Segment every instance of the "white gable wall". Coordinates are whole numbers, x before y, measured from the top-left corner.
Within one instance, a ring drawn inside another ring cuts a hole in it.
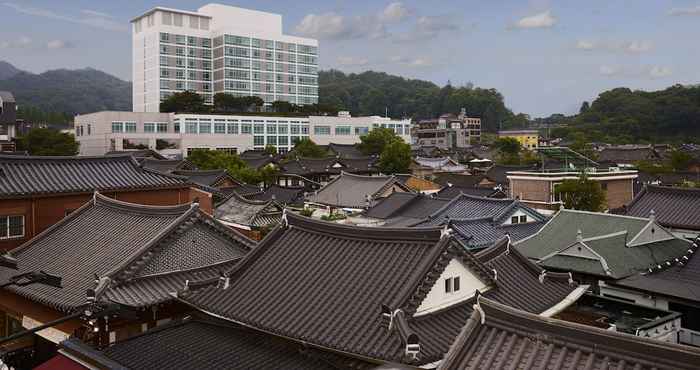
[[[437,280],[432,288],[416,311],[416,315],[431,312],[446,307],[474,296],[477,289],[483,292],[486,290],[487,286],[462,263],[456,259],[452,259],[446,267],[439,279]],[[457,277],[458,275],[460,279],[460,290],[449,293],[445,293],[445,280],[449,278]]]
[[[655,222],[651,221],[634,237],[634,239],[630,241],[629,246],[635,246],[648,243],[655,242],[663,240],[667,240],[675,238],[673,234],[666,230]]]
[[[534,222],[535,220],[529,213],[525,212],[521,209],[517,209],[517,210],[507,217],[506,217],[505,221],[502,225],[508,225],[512,224],[511,219],[511,218],[515,216],[519,217],[523,215],[527,216],[527,221],[525,222]]]

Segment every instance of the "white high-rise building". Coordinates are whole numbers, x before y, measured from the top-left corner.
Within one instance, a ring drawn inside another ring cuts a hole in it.
[[[157,7],[132,20],[132,49],[133,112],[159,112],[160,100],[175,92],[189,90],[201,94],[207,103],[212,103],[214,93],[223,92],[238,96],[260,96],[266,103],[281,100],[297,104],[313,104],[318,102],[318,40],[285,35],[282,31],[282,15],[216,4],[208,4],[193,12]]]

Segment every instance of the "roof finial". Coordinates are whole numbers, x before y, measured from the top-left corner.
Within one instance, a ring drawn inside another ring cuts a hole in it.
[[[287,209],[286,206],[283,210],[282,214],[282,218],[281,218],[283,226],[286,228],[289,224],[288,225],[287,213]]]
[[[655,221],[655,211],[652,209],[651,208],[649,215],[650,222],[651,221]]]
[[[449,223],[450,222],[446,223],[441,231],[441,234],[440,239],[442,239],[446,237],[449,237],[452,231],[450,227]]]
[[[507,241],[505,254],[508,255],[510,252],[511,240],[512,242],[511,237],[509,232],[508,231],[505,235]]]
[[[542,270],[538,278],[538,279],[540,283],[544,283],[546,275],[546,270]]]
[[[485,318],[486,320],[485,313],[481,307],[480,304],[480,302],[478,296],[476,302],[473,306],[474,310],[479,313],[480,318],[480,322],[482,325],[485,324]]]
[[[576,241],[580,243],[581,242],[583,241],[582,233],[581,229],[578,229],[577,232]]]
[[[564,204],[563,202],[561,203],[560,204],[559,210],[561,211],[566,209]]]

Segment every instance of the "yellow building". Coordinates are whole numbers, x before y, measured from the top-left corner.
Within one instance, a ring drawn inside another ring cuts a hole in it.
[[[498,131],[498,138],[514,138],[520,143],[523,148],[530,149],[534,149],[538,147],[539,137],[539,132],[536,130],[509,130],[505,131]]]

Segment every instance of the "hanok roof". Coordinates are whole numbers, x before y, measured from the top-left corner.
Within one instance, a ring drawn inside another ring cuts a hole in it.
[[[260,169],[270,164],[276,164],[278,159],[271,155],[264,152],[256,151],[246,151],[240,155],[240,159],[244,161],[249,167],[256,169]]]
[[[241,183],[230,175],[227,170],[223,169],[218,170],[178,170],[173,172],[174,174],[188,178],[192,182],[194,183],[211,187],[217,187],[225,178],[237,185],[241,185]]]
[[[178,170],[193,170],[197,168],[190,162],[186,160],[178,159],[169,160],[165,159],[157,159],[145,158],[140,161],[142,167],[155,171],[168,174]]]
[[[109,279],[109,289],[120,289],[122,295],[130,297],[126,305],[137,301],[146,304],[161,300],[168,291],[152,292],[140,289],[130,289],[126,286],[140,279],[160,275],[180,274],[217,263],[238,259],[254,245],[252,241],[222,225],[198,209],[197,205],[161,206],[148,206],[126,203],[96,194],[89,202],[23,245],[8,253],[18,260],[19,270],[0,269],[0,282],[5,282],[12,276],[26,272],[41,270],[61,277],[63,288],[40,285],[6,288],[21,296],[64,312],[69,312],[85,303],[85,289],[94,288],[95,277]],[[117,294],[108,297],[120,301]],[[151,285],[157,289],[163,285]]]
[[[167,188],[183,188],[189,186],[184,178],[168,175],[142,168],[134,158],[130,156],[98,157],[58,157],[12,156],[0,155],[0,198],[12,198],[41,195],[50,195],[64,193],[81,193],[97,191],[124,191]]]
[[[448,186],[443,188],[434,195],[441,198],[449,199],[453,199],[462,195],[462,194],[471,196],[501,199],[508,197],[503,190],[491,188],[481,187],[468,187],[452,186]]]
[[[101,351],[96,350],[74,338],[61,343],[62,348],[73,356],[102,369],[207,369],[248,369],[267,370],[271,369],[330,370],[342,368],[343,360],[342,356],[318,354],[308,350],[302,345],[277,338],[237,326],[223,320],[202,316],[196,316],[183,319],[150,330],[144,333],[114,344]],[[353,369],[363,369],[368,365],[354,361]],[[339,362],[327,361],[335,357]]]
[[[438,184],[426,179],[417,177],[410,174],[394,174],[398,181],[405,185],[414,191],[419,192],[423,192],[440,190],[441,186]]]
[[[562,321],[528,313],[495,302],[484,297],[479,297],[477,306],[441,364],[438,370],[501,369],[529,369],[542,368],[561,369],[565,368],[574,369],[659,369],[695,369],[700,362],[700,353],[698,349]]]
[[[365,208],[375,200],[381,197],[393,187],[398,187],[409,193],[411,191],[393,176],[365,176],[342,172],[339,176],[335,178],[314,194],[309,196],[308,200],[315,203],[338,207],[357,208]]]
[[[560,211],[537,233],[516,243],[517,247],[523,254],[547,267],[618,279],[683,256],[691,244],[686,241],[675,237],[653,221],[649,219],[600,213],[569,210]]]
[[[481,186],[479,184],[485,183],[491,185],[495,185],[495,181],[491,179],[486,175],[482,174],[475,175],[471,175],[448,173],[439,173],[435,175],[435,182],[443,186],[475,187]]]
[[[305,188],[303,187],[285,187],[274,184],[272,184],[262,192],[257,193],[245,196],[246,199],[260,201],[268,201],[273,200],[283,205],[290,204],[290,205],[303,204]]]
[[[432,169],[436,171],[449,172],[462,172],[466,171],[466,167],[460,164],[448,157],[429,158],[423,157],[417,157],[413,160],[416,165],[420,167]]]
[[[495,241],[499,240],[508,235],[513,242],[521,240],[534,234],[542,228],[545,224],[547,220],[538,220],[531,222],[505,225],[494,221],[491,217],[486,218],[467,220],[451,220],[450,225],[455,230],[456,235],[465,246],[470,249],[479,249],[491,246]]]
[[[653,210],[657,221],[662,225],[667,227],[694,230],[700,231],[700,189],[692,188],[684,188],[647,185],[630,203],[626,208],[625,214],[640,217],[648,217]]]
[[[386,361],[404,361],[406,338],[402,329],[387,331],[387,322],[379,311],[382,304],[404,313],[396,324],[419,335],[421,348],[418,360],[407,360],[413,363],[428,363],[440,360],[471,312],[472,298],[434,312],[413,316],[450,261],[456,259],[466,266],[474,277],[488,286],[484,294],[501,302],[536,313],[546,312],[578,289],[569,281],[569,274],[543,274],[542,270],[510,248],[504,239],[501,244],[476,258],[438,228],[401,229],[397,228],[362,228],[323,222],[290,214],[286,216],[288,223],[273,231],[227,275],[231,282],[224,290],[214,280],[190,283],[188,289],[177,294],[181,299],[201,310],[265,332],[303,342],[308,345]]]
[[[282,165],[283,173],[307,176],[317,174],[340,174],[340,172],[345,172],[362,174],[379,172],[374,166],[378,158],[374,157],[348,158],[340,159],[336,157],[327,157],[325,158],[297,158]]]
[[[365,214],[367,217],[386,220],[386,226],[409,226],[417,223],[444,206],[449,201],[445,199],[434,198],[423,194],[400,192],[395,192],[380,201],[374,206],[367,210]]]
[[[342,158],[352,158],[365,157],[365,155],[359,150],[355,144],[342,144],[330,143],[328,146],[329,151],[333,153]]]
[[[541,221],[546,218],[542,215],[518,201],[513,199],[499,199],[480,197],[463,194],[454,198],[441,209],[430,215],[429,219],[425,223],[433,225],[441,225],[448,221],[459,220],[471,220],[476,219],[489,218],[494,222],[501,222],[505,220],[513,213],[518,210],[525,212],[536,220]]]
[[[623,164],[632,164],[639,161],[652,160],[657,160],[661,159],[659,154],[654,149],[649,146],[645,147],[635,147],[631,148],[621,147],[605,147],[598,155],[598,161],[602,163],[607,162]]]
[[[615,285],[617,285],[638,290],[645,292],[651,292],[656,295],[669,296],[693,302],[700,302],[700,257],[697,257],[700,240],[696,238],[684,256],[668,263],[655,266],[646,271],[615,282]]]
[[[257,227],[275,224],[278,222],[282,214],[282,207],[278,205],[275,201],[263,201],[249,200],[234,192],[226,199],[216,205],[214,212],[215,218],[226,223],[250,227],[251,226]]]

